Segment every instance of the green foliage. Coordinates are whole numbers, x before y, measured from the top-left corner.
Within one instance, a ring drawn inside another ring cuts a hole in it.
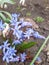
[[[16,46],[16,49],[19,51],[23,51],[35,45],[37,43],[33,42],[24,42],[21,44]]]
[[[37,17],[33,19],[37,22],[43,22],[45,20],[41,17]]]
[[[0,19],[3,19],[4,22],[9,23],[10,19],[13,17],[11,15],[9,12],[6,12],[6,11],[0,11]],[[6,14],[4,15],[4,14]],[[7,15],[5,16],[5,15]],[[6,17],[7,16],[7,17]]]
[[[0,12],[0,20],[2,18],[5,22],[6,17]]]
[[[11,19],[12,17],[10,13],[5,11],[0,11],[0,12],[5,14],[6,15]]]
[[[2,5],[6,3],[14,4],[15,2],[12,0],[0,0],[0,5]]]
[[[6,23],[10,23],[10,19],[8,18],[6,18],[5,21]]]

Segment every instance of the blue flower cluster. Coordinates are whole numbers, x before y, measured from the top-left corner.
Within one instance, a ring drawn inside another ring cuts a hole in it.
[[[12,15],[12,20],[10,21],[11,27],[12,25],[11,30],[13,30],[13,34],[17,39],[19,42],[19,44],[21,40],[22,41],[26,39],[26,38],[30,39],[31,36],[36,38],[45,39],[45,37],[41,35],[37,32],[35,31],[31,28],[32,24],[28,22],[24,21],[24,19],[23,18],[19,20],[18,21],[19,15],[15,13],[13,14]],[[25,32],[21,29],[27,27],[25,26],[30,26],[30,28],[26,28]],[[16,44],[17,44],[17,43],[16,42]]]
[[[4,41],[3,43],[4,44],[0,46],[0,50],[1,48],[3,52],[3,61],[4,61],[8,62],[6,63],[19,61],[24,62],[26,59],[26,53],[24,52],[25,53],[20,53],[20,56],[18,56],[16,55],[17,51],[16,49],[15,51],[15,45],[20,44],[22,44],[20,43],[24,41],[23,40],[27,39],[25,38],[30,39],[30,37],[40,38],[41,39],[45,39],[45,37],[41,35],[37,32],[32,29],[32,24],[28,22],[24,21],[24,19],[19,20],[19,16],[21,15],[15,13],[13,14],[12,15],[12,19],[10,21],[10,28],[9,26],[10,30],[10,31],[14,31],[11,33],[13,34],[15,38],[13,39],[12,44],[14,47],[11,46],[9,42],[9,40]],[[2,32],[5,28],[5,24],[2,23],[2,20],[0,20],[0,29]],[[26,27],[25,31],[22,30],[22,27],[24,29]],[[28,26],[30,27],[27,27]]]
[[[3,62],[4,61],[8,62],[6,63],[13,62],[19,61],[24,62],[26,59],[26,54],[24,53],[22,54],[21,52],[20,56],[17,56],[16,54],[17,50],[15,50],[15,46],[13,47],[11,47],[7,39],[4,43],[3,41],[3,45],[0,46],[0,49],[4,50],[3,51],[3,56],[4,54],[3,58]]]
[[[0,31],[3,31],[4,27],[5,28],[3,23],[1,19],[0,22]]]

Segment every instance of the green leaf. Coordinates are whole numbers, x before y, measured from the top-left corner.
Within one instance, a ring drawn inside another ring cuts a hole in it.
[[[0,14],[0,18],[2,18],[5,22],[6,18],[1,12]]]
[[[12,17],[10,13],[5,11],[0,11],[0,12],[6,14],[11,20]]]
[[[10,23],[10,19],[8,18],[6,18],[5,21],[6,23]]]
[[[4,11],[0,11],[0,18],[2,18],[4,22],[9,23],[10,23],[10,21],[12,18],[11,14],[8,12]],[[6,14],[7,17],[5,17]]]
[[[44,20],[45,19],[41,17],[37,17],[33,19],[37,22],[43,22]]]
[[[16,46],[16,49],[19,51],[24,51],[24,50],[29,48],[35,45],[37,43],[33,42],[24,42],[21,44]]]

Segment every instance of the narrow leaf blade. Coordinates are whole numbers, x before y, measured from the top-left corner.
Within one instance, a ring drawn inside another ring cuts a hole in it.
[[[19,51],[23,51],[35,45],[37,43],[33,42],[24,42],[21,44],[16,46],[16,47]]]
[[[6,18],[1,12],[0,15],[0,20],[2,18],[5,22]]]

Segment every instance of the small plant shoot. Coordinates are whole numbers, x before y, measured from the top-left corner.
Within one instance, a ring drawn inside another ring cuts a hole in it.
[[[33,19],[37,22],[43,22],[44,20],[45,19],[41,17],[37,17]]]

